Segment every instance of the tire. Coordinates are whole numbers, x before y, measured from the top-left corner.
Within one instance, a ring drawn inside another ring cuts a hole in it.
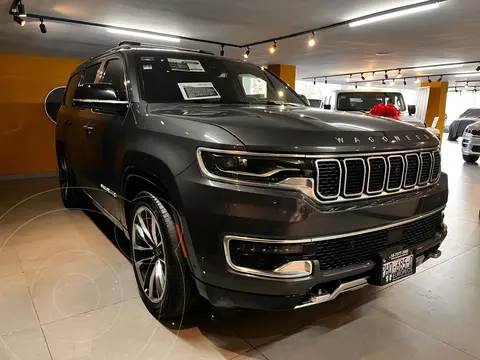
[[[470,163],[475,163],[479,158],[479,156],[475,155],[462,155],[465,162]]]
[[[59,175],[61,197],[63,203],[66,208],[77,208],[81,207],[81,197],[80,190],[76,187],[76,183],[73,175],[68,165],[68,162],[64,153],[60,151],[57,156]]]
[[[143,191],[137,195],[132,207],[130,222],[131,252],[134,272],[141,298],[148,310],[159,320],[163,320],[182,317],[190,306],[194,292],[188,268],[176,230],[175,222],[159,199],[149,192]]]

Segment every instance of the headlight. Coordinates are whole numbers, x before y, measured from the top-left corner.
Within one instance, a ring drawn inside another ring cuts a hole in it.
[[[270,156],[258,154],[250,154],[246,152],[227,151],[201,148],[196,152],[200,167],[205,176],[215,179],[230,181],[235,181],[240,180],[266,183],[271,182],[276,183],[291,177],[304,177],[308,178],[314,176],[314,168],[312,160],[303,158]]]

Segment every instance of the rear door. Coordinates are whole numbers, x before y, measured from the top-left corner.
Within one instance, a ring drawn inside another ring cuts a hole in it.
[[[119,218],[120,211],[119,200],[116,195],[119,191],[120,175],[115,173],[115,162],[120,160],[116,156],[121,136],[123,121],[126,115],[97,109],[90,109],[92,116],[85,117],[82,126],[86,127],[86,131],[84,151],[84,155],[87,159],[86,181],[89,185],[89,194],[109,212],[114,216]],[[114,85],[119,101],[128,101],[126,86],[125,66],[122,58],[118,57],[113,57],[106,60],[102,66],[100,75],[97,77],[96,82],[103,83],[108,83]]]

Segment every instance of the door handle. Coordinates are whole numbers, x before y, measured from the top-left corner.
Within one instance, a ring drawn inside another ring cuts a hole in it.
[[[94,126],[88,125],[86,124],[81,127],[87,132],[87,135],[89,135],[93,132],[94,128]]]
[[[72,122],[69,120],[65,120],[67,121],[64,121],[64,123],[67,127],[68,126],[72,125]]]

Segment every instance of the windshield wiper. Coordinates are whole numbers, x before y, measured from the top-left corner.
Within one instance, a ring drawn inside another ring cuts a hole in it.
[[[196,103],[215,104],[251,104],[251,102],[247,100],[232,100],[228,101],[224,100],[220,100],[204,99],[199,99],[197,100],[192,100],[189,102]]]

